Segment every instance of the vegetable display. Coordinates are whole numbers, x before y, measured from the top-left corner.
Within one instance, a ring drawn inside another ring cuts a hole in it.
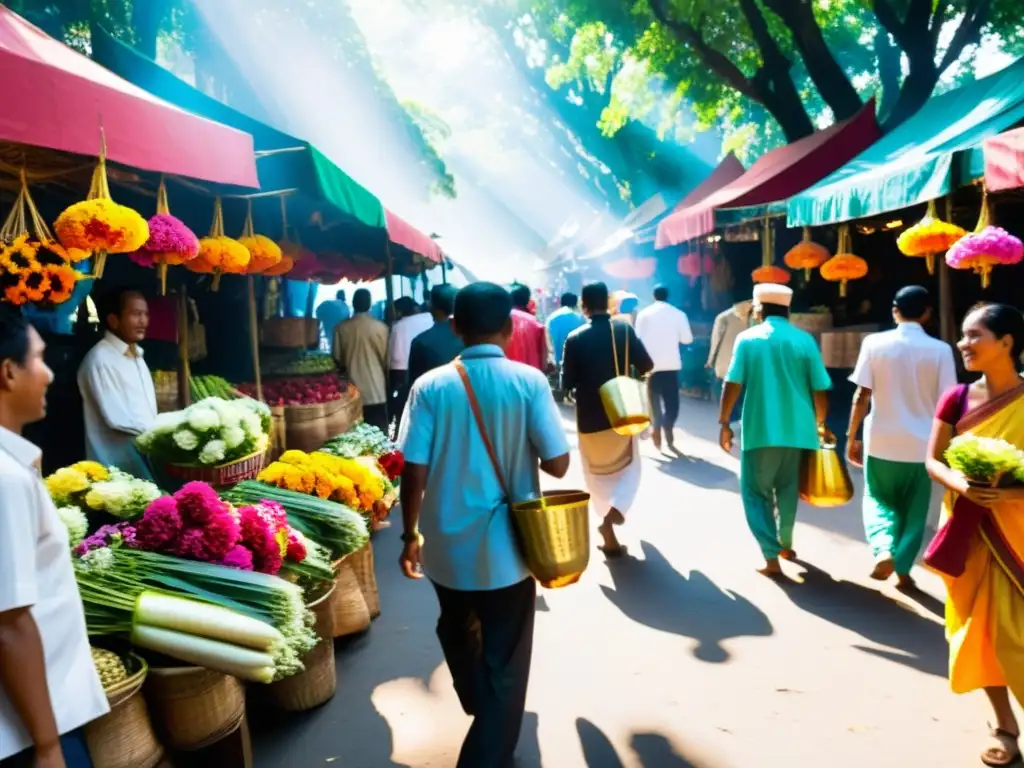
[[[971,482],[975,484],[994,487],[1004,482],[1008,475],[1018,482],[1024,480],[1024,454],[1013,445],[1000,439],[975,436],[971,434],[964,434],[953,438],[945,453],[946,460],[950,467],[959,472]]]
[[[329,440],[320,450],[344,458],[352,458],[371,455],[375,457],[379,457],[396,449],[394,444],[382,430],[365,422],[360,422],[345,433]]]
[[[233,400],[239,395],[232,384],[222,377],[210,375],[206,376],[194,376],[190,378],[191,399],[196,402],[209,398],[219,398],[225,400]]]
[[[149,504],[161,495],[160,489],[151,482],[135,478],[115,468],[108,468],[95,462],[85,461],[60,469],[44,479],[44,483],[58,509],[66,509],[60,514],[74,520],[74,526],[69,525],[69,535],[83,537],[82,521],[66,508],[77,508],[81,514],[86,511],[108,514],[119,519],[131,520],[141,515]]]
[[[192,466],[212,466],[226,464],[265,450],[269,444],[270,412],[266,405],[249,398],[226,400],[211,396],[183,410],[159,414],[153,427],[137,439],[137,446],[146,455],[173,464]]]
[[[345,398],[348,394],[348,384],[335,373],[323,374],[325,375],[277,379],[264,382],[262,388],[264,401],[270,405],[285,406],[321,404]],[[250,397],[255,397],[255,385],[243,384],[238,388],[242,393]]]
[[[302,349],[293,353],[279,353],[266,356],[262,361],[261,367],[264,377],[268,378],[273,377],[306,376],[330,373],[336,371],[336,365],[330,354],[321,352],[309,352]]]
[[[315,495],[322,499],[331,499],[368,514],[373,510],[374,504],[384,498],[387,480],[373,456],[348,459],[321,452],[306,453],[292,450],[287,451],[260,473],[257,479],[262,482],[282,488]]]

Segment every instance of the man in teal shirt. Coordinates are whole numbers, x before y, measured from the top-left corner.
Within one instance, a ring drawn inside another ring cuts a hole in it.
[[[791,545],[799,496],[799,471],[803,452],[818,449],[820,436],[834,440],[825,425],[831,381],[823,363],[816,341],[811,335],[791,325],[788,318],[793,291],[782,285],[760,284],[754,290],[754,317],[760,323],[738,335],[720,406],[720,445],[727,452],[731,452],[734,435],[729,425],[732,409],[742,391],[745,395],[741,419],[741,494],[748,524],[767,562],[760,571],[766,575],[781,574],[780,557],[791,561],[797,557]]]

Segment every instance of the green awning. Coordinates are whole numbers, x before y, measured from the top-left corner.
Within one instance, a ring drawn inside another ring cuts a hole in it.
[[[825,225],[876,215],[926,202],[946,195],[959,185],[974,179],[969,151],[984,140],[1024,121],[1024,58],[999,72],[963,87],[931,98],[918,113],[821,182],[789,200],[787,210],[789,227]]]
[[[328,221],[339,217],[373,230],[386,230],[384,207],[375,196],[355,181],[313,145],[264,124],[232,108],[201,92],[103,30],[93,30],[92,57],[101,65],[152,94],[187,111],[246,132],[253,136],[258,159],[257,166],[262,192],[297,189],[297,209],[290,220],[297,225],[315,212]],[[325,203],[332,207],[334,215],[320,209]],[[293,208],[293,200],[289,199],[289,208]]]

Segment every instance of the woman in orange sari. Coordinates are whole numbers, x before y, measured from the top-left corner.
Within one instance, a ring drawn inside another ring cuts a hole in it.
[[[950,647],[950,684],[956,694],[984,689],[992,707],[991,742],[980,757],[986,766],[1014,765],[1020,758],[1020,731],[1010,703],[1010,691],[1019,702],[1024,702],[1024,488],[976,488],[946,464],[943,456],[953,436],[966,433],[1002,439],[1024,450],[1024,384],[1017,365],[1024,350],[1024,315],[1010,306],[989,304],[974,309],[963,321],[963,337],[958,345],[966,370],[983,374],[975,384],[957,386],[942,398],[933,428],[928,463],[929,475],[948,490],[943,503],[943,524],[925,556],[926,563],[942,575],[947,587],[946,632]]]

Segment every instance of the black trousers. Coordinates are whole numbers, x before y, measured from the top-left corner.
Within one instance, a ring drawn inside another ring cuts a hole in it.
[[[507,588],[487,591],[459,591],[434,584],[441,610],[437,628],[437,633],[463,709],[474,718],[461,750],[457,768],[511,768],[522,725],[531,663],[536,602],[536,583],[532,578]]]
[[[667,439],[672,440],[672,431],[679,415],[680,403],[678,371],[658,371],[651,374],[648,381],[653,426],[656,431],[663,430]]]
[[[408,371],[404,370],[391,370],[389,374],[389,413],[396,423],[396,433],[400,426],[409,392]]]
[[[380,429],[387,435],[389,429],[388,408],[386,404],[368,405],[363,405],[363,416],[365,422]]]

